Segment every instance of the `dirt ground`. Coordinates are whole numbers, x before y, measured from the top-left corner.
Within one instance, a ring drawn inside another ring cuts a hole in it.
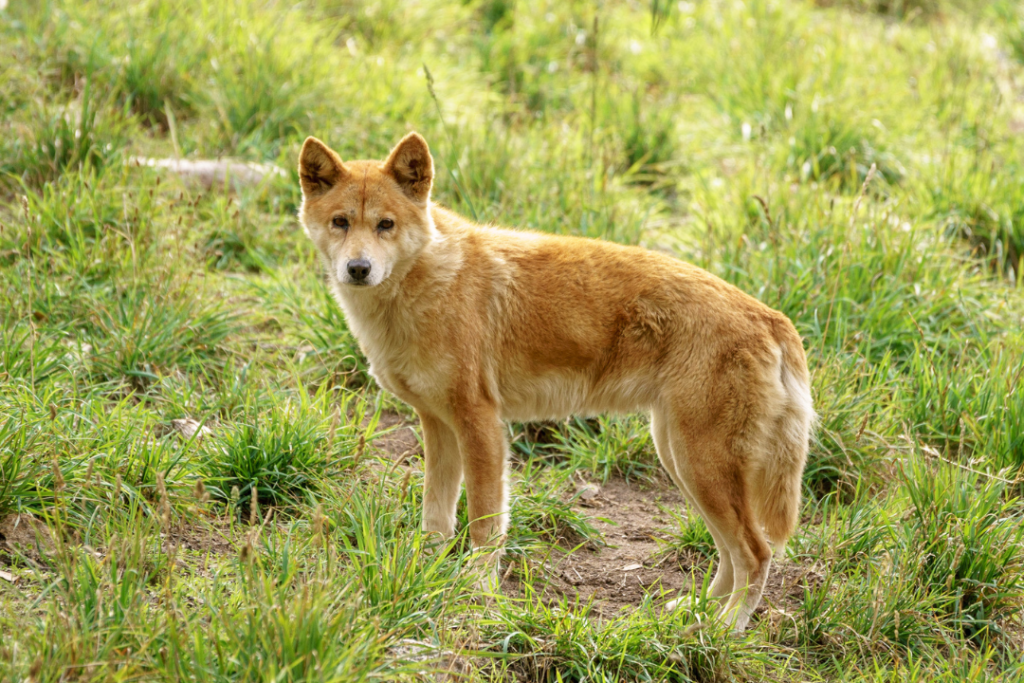
[[[637,605],[650,593],[659,601],[668,600],[676,591],[690,589],[692,570],[698,578],[706,569],[708,562],[697,553],[683,559],[663,552],[657,540],[663,538],[666,521],[659,505],[667,508],[682,507],[686,504],[679,493],[660,482],[645,487],[614,479],[599,488],[597,494],[577,507],[590,517],[591,524],[600,532],[606,545],[595,548],[582,548],[570,553],[555,550],[541,566],[550,596],[565,596],[583,603],[593,600],[595,612],[603,616],[614,616],[620,609]]]

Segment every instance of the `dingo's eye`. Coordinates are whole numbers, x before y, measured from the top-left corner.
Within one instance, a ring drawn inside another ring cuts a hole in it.
[[[381,230],[388,230],[394,227],[394,221],[386,218],[381,220],[378,224],[378,228]]]
[[[337,216],[333,218],[331,223],[333,227],[342,229],[346,229],[349,227],[349,223],[348,219],[343,216]]]

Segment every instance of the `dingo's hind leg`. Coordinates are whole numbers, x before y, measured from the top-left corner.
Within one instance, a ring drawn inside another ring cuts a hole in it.
[[[744,468],[748,463],[748,458],[733,452],[724,436],[716,429],[676,415],[666,423],[675,473],[711,531],[722,558],[711,591],[713,597],[728,597],[722,614],[733,630],[743,630],[760,601],[769,570],[771,550],[758,524],[749,494]]]
[[[717,528],[709,515],[703,511],[699,502],[689,490],[686,483],[677,470],[676,462],[685,457],[685,453],[674,454],[669,434],[670,418],[660,411],[655,410],[651,416],[651,431],[661,463],[690,505],[693,512],[701,516],[714,540],[719,556],[717,569],[708,593],[710,598],[719,599],[732,593],[734,580],[732,561],[729,549],[724,540],[724,535]],[[678,598],[667,603],[666,608],[672,610],[686,606],[690,598]],[[683,449],[682,442],[674,444],[675,448]]]

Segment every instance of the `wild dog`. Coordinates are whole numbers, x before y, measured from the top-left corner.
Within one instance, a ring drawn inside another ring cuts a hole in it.
[[[774,546],[782,547],[798,522],[801,482],[814,415],[802,339],[787,317],[704,270],[659,253],[602,241],[480,226],[430,201],[435,168],[426,141],[410,132],[383,161],[346,161],[322,142],[310,136],[300,152],[299,173],[303,196],[299,219],[323,260],[327,281],[379,384],[417,410],[425,443],[422,529],[448,537],[454,535],[460,484],[465,481],[471,543],[490,552],[493,573],[507,527],[507,449],[502,420],[528,421],[607,412],[647,411],[660,462],[710,530],[721,557],[709,594],[724,603],[723,618],[736,630],[743,630],[760,601]]]

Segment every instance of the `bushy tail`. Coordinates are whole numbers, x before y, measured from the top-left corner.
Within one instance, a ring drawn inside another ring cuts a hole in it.
[[[807,455],[814,418],[808,373],[802,342],[790,323],[776,327],[777,338],[782,349],[780,378],[784,396],[782,409],[765,434],[765,450],[752,487],[752,491],[757,515],[777,553],[781,551],[799,521],[802,475]]]

